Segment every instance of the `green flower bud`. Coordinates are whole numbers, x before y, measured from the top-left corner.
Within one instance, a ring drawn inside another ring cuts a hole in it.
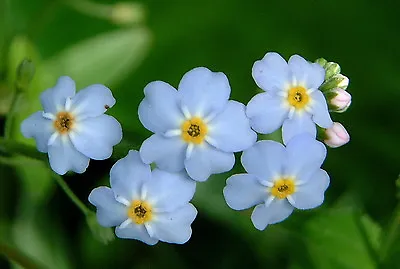
[[[349,83],[349,79],[345,76],[341,74],[337,74],[332,77],[324,82],[320,87],[319,89],[323,92],[329,91],[335,88],[347,89]]]
[[[334,76],[335,75],[339,74],[341,70],[340,66],[336,63],[332,62],[327,62],[324,67],[326,71],[325,76],[325,80],[327,80]]]
[[[17,68],[16,75],[16,87],[17,91],[23,91],[28,89],[31,82],[35,73],[35,67],[32,61],[28,59],[24,59],[19,65]]]
[[[324,67],[327,62],[328,61],[323,58],[320,58],[316,60],[315,63],[317,63],[323,67]]]

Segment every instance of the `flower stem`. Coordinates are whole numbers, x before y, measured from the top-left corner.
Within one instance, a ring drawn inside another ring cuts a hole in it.
[[[23,253],[19,250],[6,244],[2,242],[0,242],[0,254],[3,255],[10,260],[15,262],[24,268],[31,269],[41,269],[46,268],[45,266],[40,264],[29,257]]]
[[[389,255],[391,250],[399,235],[400,225],[400,202],[396,207],[394,211],[392,219],[387,230],[387,235],[383,238],[381,248],[380,256],[380,260],[381,264],[384,264]]]

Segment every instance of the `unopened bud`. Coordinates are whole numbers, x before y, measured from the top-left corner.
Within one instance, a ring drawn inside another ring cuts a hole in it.
[[[28,59],[24,59],[19,65],[17,68],[16,75],[16,86],[17,90],[22,91],[28,88],[32,80],[35,73],[35,67],[32,61]]]
[[[315,63],[317,63],[321,66],[324,67],[327,62],[328,61],[323,58],[320,58],[316,60]]]
[[[137,3],[126,3],[123,2],[115,4],[112,8],[111,15],[111,20],[115,23],[121,25],[129,25],[142,22],[145,18],[145,12],[144,8],[141,4]]]
[[[336,88],[347,89],[349,83],[349,79],[345,76],[341,74],[337,74],[333,76],[328,80],[327,80],[323,83],[319,89],[323,92],[332,90],[332,89]]]
[[[330,112],[331,111],[341,113],[345,112],[347,110],[351,103],[351,98],[352,100],[351,94],[344,90],[340,88],[336,88],[324,94],[327,98]]]
[[[335,75],[339,74],[341,70],[340,66],[336,63],[332,62],[327,62],[324,67],[326,71],[325,76],[325,80],[328,80]]]
[[[325,136],[324,143],[328,146],[332,148],[336,148],[341,146],[349,142],[350,141],[350,137],[347,131],[342,124],[338,123],[339,122],[334,122],[332,127],[327,129],[325,129]]]

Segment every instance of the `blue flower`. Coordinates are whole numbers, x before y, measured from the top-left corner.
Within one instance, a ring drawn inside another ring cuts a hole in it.
[[[33,114],[22,122],[21,127],[22,134],[27,138],[35,138],[37,147],[40,152],[48,153],[50,165],[55,172],[62,175],[69,171],[73,171],[79,173],[83,173],[88,166],[90,159],[101,160],[109,158],[112,154],[113,146],[119,143],[122,138],[122,131],[121,126],[115,118],[104,114],[108,108],[111,108],[116,102],[111,92],[107,87],[98,84],[92,85],[82,90],[75,94],[75,83],[70,77],[60,77],[57,82],[56,86],[47,90],[41,94],[40,98],[44,111],[39,111]]]
[[[278,53],[267,53],[262,60],[256,61],[253,67],[252,72],[253,77],[258,86],[266,92],[258,94],[249,101],[246,112],[250,120],[252,128],[259,133],[268,134],[273,132],[282,126],[282,134],[284,143],[287,144],[290,139],[296,135],[306,132],[316,137],[316,124],[323,128],[330,128],[333,124],[329,114],[326,100],[322,92],[318,89],[324,81],[325,71],[318,63],[310,63],[298,55],[292,55],[287,63]]]
[[[145,163],[155,162],[160,169],[172,172],[186,170],[189,176],[196,181],[206,181],[210,175],[231,170],[235,161],[233,152],[241,151],[256,143],[256,134],[251,130],[248,118],[245,113],[245,106],[237,101],[228,101],[231,89],[227,77],[221,72],[211,72],[208,68],[200,67],[187,72],[183,77],[177,90],[167,83],[160,81],[151,82],[144,89],[145,97],[139,107],[139,119],[146,128],[154,133],[151,137],[144,141],[140,150],[141,157]]]
[[[241,162],[248,174],[239,174],[229,177],[223,192],[227,203],[233,210],[242,210],[255,206],[251,218],[254,225],[257,229],[262,230],[269,224],[281,222],[291,214],[294,208],[301,209],[309,209],[314,208],[322,204],[324,199],[324,193],[330,182],[328,174],[320,168],[326,156],[326,147],[320,142],[315,140],[308,134],[302,134],[291,139],[285,148],[282,144],[274,141],[259,141],[251,148],[243,152]]]
[[[105,187],[98,187],[89,194],[89,201],[97,207],[97,217],[99,224],[105,227],[117,226],[115,232],[117,236],[121,238],[136,239],[153,246],[159,241],[182,244],[188,241],[192,234],[191,225],[197,215],[197,211],[193,205],[189,203],[194,194],[196,183],[183,173],[171,173],[156,169],[151,171],[150,166],[143,163],[137,151],[130,151],[126,157],[118,161],[112,168],[110,174],[111,188]]]

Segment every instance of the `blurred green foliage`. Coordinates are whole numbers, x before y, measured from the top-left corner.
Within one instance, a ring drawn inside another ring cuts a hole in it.
[[[141,1],[137,10],[114,10],[117,1],[97,1],[90,4],[82,0],[0,0],[0,130],[2,135],[14,88],[16,68],[25,57],[35,62],[36,74],[27,93],[19,100],[11,135],[14,140],[33,145],[33,140],[26,140],[19,134],[19,123],[29,114],[39,109],[39,93],[54,84],[58,76],[69,75],[76,81],[79,89],[94,83],[103,83],[111,88],[118,102],[110,111],[123,125],[124,141],[116,150],[118,158],[124,156],[129,148],[137,148],[150,133],[142,127],[137,117],[137,107],[143,96],[143,87],[152,80],[165,80],[176,87],[184,73],[196,66],[205,66],[214,71],[222,71],[229,77],[232,90],[232,99],[247,103],[257,90],[251,75],[251,65],[268,51],[277,51],[286,58],[297,53],[310,60],[322,57],[340,64],[343,74],[350,78],[349,92],[353,95],[353,104],[346,113],[333,115],[335,121],[341,121],[351,134],[351,143],[341,148],[330,150],[324,168],[331,175],[331,184],[326,194],[326,201],[321,208],[305,212],[296,212],[285,222],[269,227],[261,233],[250,224],[250,211],[236,212],[229,209],[223,200],[222,189],[228,175],[242,171],[239,161],[232,172],[215,176],[198,188],[194,201],[199,210],[191,240],[184,246],[161,244],[151,247],[137,241],[119,240],[103,245],[93,237],[82,214],[55,183],[46,163],[21,156],[13,156],[0,147],[0,253],[10,248],[23,256],[49,268],[244,268],[288,268],[292,269],[319,268],[397,268],[400,263],[399,207],[396,212],[396,182],[399,172],[399,97],[398,81],[400,54],[398,7],[393,1],[265,1],[204,0],[200,1],[164,0]],[[64,177],[73,190],[86,203],[91,188],[108,183],[108,172],[115,159],[101,162],[92,161],[87,173],[80,175],[69,174]],[[15,263],[10,264],[4,256],[0,256],[0,268],[19,268]]]

